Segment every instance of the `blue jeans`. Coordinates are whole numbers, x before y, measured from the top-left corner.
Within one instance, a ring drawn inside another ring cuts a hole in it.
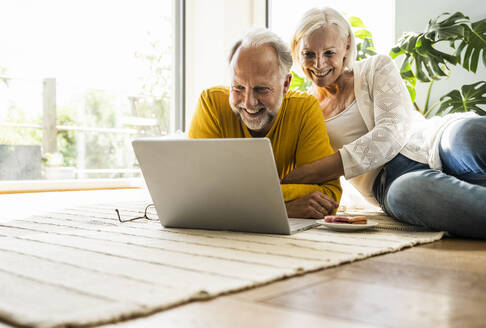
[[[442,171],[432,169],[426,164],[419,163],[399,154],[384,166],[374,182],[373,191],[375,197],[385,212],[400,221],[411,224],[426,227],[433,230],[443,230],[457,236],[486,239],[486,117],[476,117],[457,121],[449,125],[442,136],[439,147],[439,154],[443,166]]]

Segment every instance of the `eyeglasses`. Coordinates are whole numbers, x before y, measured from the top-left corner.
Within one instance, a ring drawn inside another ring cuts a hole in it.
[[[126,219],[122,219],[120,215],[120,213],[118,209],[115,209],[116,212],[118,217],[119,221],[123,223],[137,220],[141,219],[145,219],[153,221],[157,221],[159,219],[158,218],[155,213],[152,213],[148,212],[149,208],[153,207],[155,210],[154,204],[150,204],[145,207],[144,214],[143,216]]]

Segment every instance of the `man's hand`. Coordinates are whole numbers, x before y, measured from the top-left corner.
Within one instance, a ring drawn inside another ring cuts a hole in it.
[[[328,196],[319,191],[315,191],[305,196],[286,203],[287,214],[289,218],[302,218],[323,219],[327,215],[332,214],[333,211],[338,207],[338,203]]]

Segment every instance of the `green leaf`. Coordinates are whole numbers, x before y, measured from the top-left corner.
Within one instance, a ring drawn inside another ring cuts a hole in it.
[[[461,87],[461,91],[457,90],[453,90],[440,98],[441,104],[436,114],[444,114],[460,112],[467,112],[472,111],[482,116],[486,116],[486,110],[477,105],[486,105],[486,81],[480,81],[469,85],[464,85]]]
[[[452,14],[444,13],[438,16],[434,19],[430,20],[425,32],[425,37],[430,40],[435,42],[445,40],[451,41],[461,39],[464,37],[465,28],[466,28],[470,21],[469,17],[466,16],[459,12],[457,12]]]
[[[449,76],[449,70],[448,70],[446,65],[441,63],[440,62],[431,60],[430,63],[431,66],[433,70],[438,76],[443,77]]]
[[[409,76],[405,74],[407,73],[411,73],[413,75],[412,69],[410,64],[409,57],[406,57],[402,63],[400,70],[400,73],[404,75],[405,76]]]
[[[483,65],[486,67],[486,51],[484,51],[484,48],[482,54]]]
[[[0,77],[0,81],[2,81],[8,88],[9,84],[9,80],[11,79],[4,77]],[[1,76],[1,71],[0,74]]]
[[[360,18],[355,16],[352,16],[348,18],[350,25],[355,28],[354,34],[356,38],[357,43],[356,44],[356,51],[357,49],[356,58],[358,61],[371,56],[376,55],[376,50],[373,43],[372,37],[372,33],[366,29],[365,25]],[[361,43],[357,41],[362,40]]]
[[[423,58],[422,59],[422,64],[425,69],[426,70],[429,77],[434,80],[438,80],[440,79],[435,73],[432,67],[430,58],[429,57],[425,57]]]
[[[471,26],[466,28],[465,31],[464,38],[458,48],[456,52],[456,56],[460,59],[462,56],[462,64],[465,69],[469,71],[469,70],[475,73],[477,69],[476,61],[479,61],[479,57],[481,52],[482,52],[483,63],[486,68],[486,19],[482,19],[482,20],[472,23]]]
[[[372,33],[365,29],[361,29],[354,32],[354,35],[358,38],[363,39],[372,38]]]
[[[467,70],[469,71],[469,65],[470,59],[473,49],[473,47],[467,46],[466,49],[464,56],[463,67]]]
[[[430,82],[430,80],[423,70],[422,66],[423,64],[424,59],[421,58],[423,57],[416,57],[415,60],[415,74],[420,81],[425,82]]]
[[[409,52],[413,53],[414,51],[417,47],[417,41],[420,35],[412,34],[406,35],[403,46],[401,44],[401,47],[405,49],[408,53]]]
[[[357,44],[357,61],[361,60],[370,56],[376,55],[375,47],[374,47],[372,39],[367,38],[363,40],[363,42]]]
[[[455,52],[454,53],[459,63],[460,61],[461,63],[461,54],[463,50],[467,45],[467,43],[463,41],[459,44],[459,45]]]
[[[409,85],[406,85],[408,91],[410,95],[412,103],[415,102],[416,96],[416,91],[414,87]]]
[[[407,52],[399,47],[395,47],[390,50],[389,55],[392,59],[394,59],[399,56],[406,53]]]
[[[469,18],[461,13],[457,12],[453,14],[444,13],[434,19],[430,20],[425,32],[420,34],[408,32],[403,35],[391,52],[392,58],[405,54],[411,57],[410,62],[415,61],[415,74],[420,81],[427,82],[431,80],[438,80],[445,77],[448,77],[450,72],[448,64],[455,65],[460,62],[461,53],[465,48],[464,56],[468,61],[472,63],[472,69],[476,61],[479,61],[479,54],[472,53],[472,50],[467,50],[468,44],[459,44],[457,50],[454,50],[454,42],[464,40],[466,41],[467,31],[471,30],[468,24],[470,24]],[[441,51],[435,48],[436,44],[443,41],[448,41],[451,46],[451,52]],[[469,62],[466,67],[469,69]],[[486,62],[486,58],[482,59]]]
[[[308,91],[312,84],[313,83],[304,76],[302,77],[293,71],[291,71],[292,77],[292,79],[289,88],[292,89],[304,92]]]
[[[348,20],[352,27],[361,28],[365,28],[365,26],[363,22],[360,18],[355,16],[350,16]]]
[[[362,44],[362,49],[363,53],[367,56],[371,56],[376,54],[376,50],[373,43],[372,39],[365,39]]]
[[[470,70],[475,73],[476,73],[478,65],[480,53],[482,51],[479,49],[474,49],[474,50],[471,56],[470,66]],[[484,48],[483,51],[484,53]]]

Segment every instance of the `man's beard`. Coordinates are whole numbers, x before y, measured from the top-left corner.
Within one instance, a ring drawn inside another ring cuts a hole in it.
[[[239,117],[247,127],[250,130],[255,131],[259,131],[266,127],[270,123],[271,123],[277,114],[282,102],[281,100],[275,110],[270,110],[266,107],[262,105],[255,108],[258,110],[262,110],[262,113],[257,116],[258,117],[252,118],[247,116],[246,113],[241,113],[246,110],[244,107],[236,105],[235,107],[231,106],[233,111],[235,115]]]

